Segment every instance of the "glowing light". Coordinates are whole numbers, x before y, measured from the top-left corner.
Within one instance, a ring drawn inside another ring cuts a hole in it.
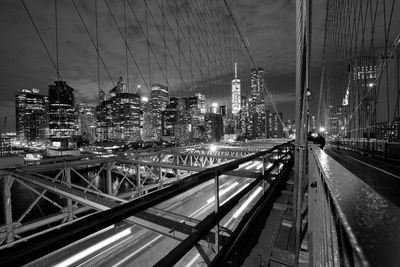
[[[370,88],[374,87],[375,84],[373,83],[369,83],[368,86]]]
[[[247,183],[243,186],[237,191],[227,199],[223,202],[222,202],[221,206],[222,205],[224,204],[232,198],[239,193],[249,185],[251,183]]]
[[[262,188],[260,185],[250,196],[242,205],[233,215],[232,217],[234,218],[238,218],[240,215],[247,207],[257,196],[262,190]]]
[[[258,164],[256,168],[256,170],[258,170],[262,168],[263,167],[263,163],[262,162]]]
[[[320,127],[319,130],[319,132],[323,132],[321,133],[325,132],[326,128],[325,130],[325,127]]]
[[[93,253],[118,240],[130,234],[131,232],[131,228],[128,228],[92,246],[86,249],[57,264],[56,267],[60,267],[69,266],[84,258]]]
[[[212,152],[216,152],[217,150],[217,146],[212,144],[212,145],[209,146],[209,151]]]
[[[145,103],[147,103],[149,101],[148,97],[145,97],[145,96],[141,98],[141,101]]]
[[[213,107],[218,107],[218,103],[216,102],[215,102],[210,105]]]
[[[256,166],[256,164],[257,166],[259,162],[254,162],[254,163],[246,167],[245,169],[248,170]]]
[[[247,166],[252,163],[254,162],[250,161],[248,162],[247,162],[243,164],[239,165],[239,169],[243,168]]]
[[[311,136],[315,138],[316,137],[319,135],[316,133],[312,133]]]
[[[228,187],[220,191],[219,195],[220,197],[227,193],[227,192],[231,190],[239,184],[240,183],[236,182],[232,184]],[[211,198],[207,200],[207,204],[209,204],[213,202],[214,200],[215,202],[215,196],[211,197]]]

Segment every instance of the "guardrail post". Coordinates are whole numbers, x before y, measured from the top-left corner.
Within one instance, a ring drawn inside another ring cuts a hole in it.
[[[388,148],[388,144],[385,140],[384,147],[384,151],[385,159],[387,159],[388,151],[387,152]]]
[[[68,216],[68,221],[72,221],[73,219],[73,211],[72,204],[73,206],[72,199],[68,198],[67,200]],[[68,187],[71,187],[71,167],[65,167],[65,171],[66,181]]]
[[[113,195],[112,188],[112,171],[111,173],[112,168],[112,164],[109,162],[107,166],[106,173],[106,182],[107,190],[107,194],[112,195]]]
[[[137,164],[136,167],[136,183],[137,181],[136,189],[137,187],[138,196],[141,196],[142,192],[141,191],[142,188],[141,183],[140,166],[140,164]]]
[[[13,181],[13,179],[11,175],[6,175],[8,176],[3,177],[3,198],[5,225],[7,235],[6,236],[6,243],[10,243],[14,241],[14,237],[13,230],[14,226],[13,225],[12,215],[11,194],[11,188]]]
[[[216,171],[215,174],[215,213],[217,217],[217,220],[215,232],[215,252],[218,253],[219,249],[219,209],[219,178],[218,171]]]

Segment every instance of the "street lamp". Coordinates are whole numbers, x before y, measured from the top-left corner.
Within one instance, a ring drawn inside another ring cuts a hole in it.
[[[312,94],[310,89],[308,88],[307,87],[305,94],[308,99]]]
[[[310,118],[309,105],[310,99],[312,94],[310,89],[308,87],[305,92],[306,100],[306,104],[307,112],[306,117],[307,115],[306,120],[306,141],[307,139],[307,138],[309,130],[312,127],[309,127],[309,116]]]

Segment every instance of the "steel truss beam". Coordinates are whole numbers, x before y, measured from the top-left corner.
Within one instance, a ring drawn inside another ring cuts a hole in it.
[[[201,171],[190,176],[183,181],[177,181],[174,185],[158,190],[152,194],[145,195],[131,201],[102,212],[93,214],[90,216],[72,222],[61,229],[55,229],[55,230],[33,238],[25,242],[16,244],[3,250],[0,256],[0,264],[9,265],[21,265],[48,254],[73,242],[81,239],[106,227],[136,214],[141,211],[154,206],[209,180],[214,179],[215,175],[220,175],[236,169],[239,165],[251,160],[261,157],[273,151],[275,149],[268,149],[270,150],[258,152],[250,156]],[[69,191],[70,195],[74,188],[64,188],[66,191],[59,193],[64,193]],[[55,184],[49,182],[52,190],[60,190],[60,188],[54,189]],[[102,206],[97,203],[89,203],[93,206],[95,205]],[[85,201],[85,198],[81,196],[80,201]],[[257,182],[262,178],[257,178]],[[78,163],[73,166],[79,166]]]

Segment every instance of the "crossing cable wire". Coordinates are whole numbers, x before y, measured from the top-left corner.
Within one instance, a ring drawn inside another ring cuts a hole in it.
[[[149,87],[137,62],[130,48],[126,44],[126,40],[116,20],[115,16],[114,16],[110,7],[107,1],[108,0],[104,0],[108,9],[109,13],[113,20],[127,48],[130,55],[133,60],[136,67],[140,75],[143,82],[144,82],[147,89],[149,93],[151,92]],[[73,4],[75,0],[72,0]],[[128,2],[129,4],[129,1]]]
[[[43,47],[44,48],[49,59],[51,64],[56,72],[56,74],[59,78],[60,76],[60,80],[63,80],[60,73],[59,74],[57,66],[51,54],[50,53],[46,43],[43,38],[38,28],[36,23],[33,18],[24,0],[21,0],[21,2],[24,8],[27,13],[30,20],[39,38]]]
[[[128,94],[130,92],[129,79],[129,70],[128,53],[128,48],[127,50],[128,44],[127,29],[126,12],[126,0],[123,0],[123,5],[124,23],[124,30],[126,43],[125,46],[125,57],[126,67],[127,85],[127,90]]]
[[[362,3],[360,4],[358,12],[358,16],[357,27],[354,26],[357,24],[353,22],[353,33],[355,28],[357,28],[355,36],[356,36],[354,44],[354,50],[351,48],[350,49],[349,58],[354,58],[353,54],[354,55],[361,53],[361,54],[366,52],[364,41],[362,35],[361,44],[362,48],[360,52],[359,52],[357,44],[359,28],[361,22],[361,30],[363,35],[365,35],[365,24],[366,26],[365,17],[363,21],[362,20],[363,16]],[[372,4],[370,2],[369,6],[371,30],[370,51],[374,51],[374,36],[376,20],[377,12],[377,3],[373,12],[372,8]],[[378,72],[376,79],[376,83],[378,84],[378,89],[380,83],[381,77],[385,67],[387,68],[387,62],[391,59],[393,54],[396,52],[396,48],[391,51],[390,55],[385,60],[379,67]],[[360,101],[356,104],[358,104],[355,109],[350,115],[346,122],[346,127],[360,107],[364,102],[371,89],[372,88],[368,88],[360,98]],[[387,43],[391,23],[394,6],[394,2],[393,0],[389,20],[388,26],[384,26],[385,34],[385,42]],[[366,117],[364,117],[364,124],[368,122]],[[367,124],[364,128],[370,128]],[[387,44],[385,44],[385,48],[387,51]],[[368,9],[367,7],[365,13],[367,13]],[[357,11],[354,11],[354,14],[357,14]],[[354,15],[354,20],[356,19],[356,15]],[[384,20],[386,21],[386,16],[384,16]],[[352,41],[350,39],[350,48]],[[357,127],[358,130],[363,127]],[[348,47],[345,48],[348,50]]]
[[[219,65],[217,60],[219,57],[218,48],[217,43],[218,45],[218,42],[215,37],[217,33],[216,32],[215,26],[213,22],[214,21],[214,17],[210,15],[210,8],[207,9],[207,8],[204,1],[200,0],[200,5],[204,13],[205,19],[206,19],[205,23],[206,27],[205,28],[207,32],[207,35],[209,43],[209,48],[207,53],[210,53],[210,48],[212,52],[214,57],[210,58],[210,63],[213,63],[214,67]],[[209,81],[210,81],[220,75],[221,75],[221,68],[216,67],[218,68],[212,72],[215,74],[212,77],[210,72],[209,74]],[[210,65],[209,68],[210,70]]]
[[[164,1],[166,0],[162,0],[161,6],[162,22],[162,29],[163,37],[164,53],[164,57],[165,71],[166,77],[168,77],[168,67],[167,60],[166,47],[166,43],[165,26],[165,22],[164,5]],[[169,80],[167,78],[166,82]]]
[[[96,48],[97,54],[96,52],[97,62],[97,77],[98,87],[99,97],[101,88],[100,83],[100,69],[99,52],[99,40],[98,23],[98,11],[97,0],[94,1],[95,5],[95,24],[96,44]],[[99,99],[99,102],[101,102],[101,99]]]
[[[253,57],[247,44],[244,39],[242,34],[235,19],[231,10],[227,2],[227,0],[223,0],[225,4],[226,8],[228,12],[229,16],[234,24],[237,31],[248,55],[254,68],[255,68],[255,63]],[[265,85],[265,82],[261,82],[263,86],[262,86],[268,95],[270,95],[271,102],[274,109],[283,127],[284,125],[284,124],[280,117],[273,99],[272,97],[272,93],[269,90]],[[264,77],[263,80],[264,81]]]
[[[97,54],[101,61],[106,71],[108,76],[114,87],[115,87],[115,83],[112,77],[104,60],[99,51],[98,47],[95,42],[92,36],[89,31],[85,21],[84,20],[80,12],[78,7],[75,2],[75,0],[72,0],[72,3],[84,27],[87,34],[88,34],[89,38],[97,53]]]
[[[159,67],[162,74],[166,81],[168,87],[172,94],[173,94],[173,91],[171,87],[170,89],[170,86],[167,74],[163,72],[161,64],[158,59],[149,40],[148,39],[148,35],[147,22],[146,25],[146,33],[142,26],[139,19],[136,14],[132,5],[129,0],[127,0],[128,6],[131,11],[140,30],[143,36],[146,40],[146,42],[148,46],[149,52],[150,50],[152,54],[155,59],[158,66]],[[150,65],[149,56],[148,54],[148,63],[150,67]],[[165,65],[166,63],[166,58],[165,60]],[[111,8],[110,11],[112,13]],[[163,41],[165,42],[165,38]]]
[[[145,21],[146,35],[145,35],[147,46],[147,52],[148,68],[149,84],[152,88],[151,70],[150,52],[149,32],[148,29],[148,11],[147,0],[144,0],[145,10]]]
[[[57,61],[57,65],[55,62],[49,51],[49,50],[36,24],[31,13],[25,3],[24,0],[21,0],[21,2],[30,19],[31,22],[40,40],[42,45],[45,50],[48,57],[51,63],[51,64],[55,70],[58,78],[58,81],[63,80],[63,79],[58,67],[58,59]],[[58,52],[58,38],[57,36],[56,47],[57,45],[56,49]],[[72,99],[72,96],[68,90],[67,89],[67,93]],[[58,18],[56,19],[57,23],[56,22],[58,28]],[[57,7],[55,7],[55,12],[57,9]],[[59,87],[58,89],[58,95],[59,93]],[[113,82],[112,78],[111,81]],[[79,112],[78,115],[80,115]]]
[[[175,68],[177,70],[180,77],[183,82],[183,84],[186,88],[187,87],[183,77],[181,71],[179,71],[179,67],[174,58],[168,45],[166,46],[169,56],[170,54],[171,61],[172,61]],[[155,27],[160,37],[164,40],[166,40],[165,39],[157,23],[153,14],[149,8],[149,13],[155,25]],[[165,20],[168,27],[170,28],[171,36],[173,36],[174,40],[178,43],[178,41],[173,33],[172,28],[168,22],[167,18],[166,20]],[[187,63],[186,58],[183,54],[183,58],[187,66],[189,66],[188,61]],[[129,0],[128,0],[128,4],[129,2]],[[133,10],[132,7],[131,10]],[[167,2],[168,4],[168,1]]]
[[[190,5],[188,5],[188,11],[191,11],[191,16],[188,16],[190,22],[192,26],[196,33],[199,33],[199,28],[198,23],[199,19],[196,20],[198,24],[195,26],[192,19],[191,20],[192,15],[194,17],[196,16],[190,7]],[[202,46],[204,50],[205,48],[204,44],[202,40],[204,38],[204,34],[202,39],[199,38],[198,40],[200,45],[198,46],[195,45],[195,46],[197,50],[201,50],[200,46]],[[183,30],[182,30],[180,26],[179,29],[181,32],[187,45],[189,45],[189,43],[187,40]],[[172,14],[174,17],[176,21],[178,19],[175,17],[170,5],[168,3],[168,6]],[[192,37],[192,31],[188,32],[188,38],[194,39],[193,35]],[[200,65],[202,58],[199,58],[199,62],[196,61],[196,65]],[[193,53],[191,49],[188,50],[192,52],[190,53]],[[197,29],[196,28],[197,25]]]
[[[59,89],[60,83],[60,79],[59,72],[60,74],[59,67],[59,58],[58,39],[58,11],[57,0],[54,0],[54,4],[55,20],[55,34],[56,50],[56,54],[57,80],[57,88],[58,108],[58,127],[61,127],[61,110],[60,87]],[[69,95],[69,91],[67,89],[67,91]]]
[[[183,84],[186,88],[186,84],[182,75],[182,73],[183,72],[179,71],[179,67],[174,58],[170,49],[168,45],[166,46],[166,50],[167,50],[172,62],[180,77],[183,82]],[[149,8],[149,14],[153,21],[157,31],[162,40],[166,42],[166,39],[160,29],[153,14]],[[171,35],[174,39],[177,44],[178,44],[178,41],[175,36],[173,32],[172,28],[167,19],[164,14],[163,16],[165,19],[166,24],[168,27],[170,31]],[[183,54],[183,58],[187,66],[189,67],[189,63],[187,61],[185,56]],[[160,10],[162,10],[162,9],[157,0],[157,4]],[[131,7],[131,9],[133,13],[133,9]],[[169,2],[167,1],[166,1],[167,3]]]

